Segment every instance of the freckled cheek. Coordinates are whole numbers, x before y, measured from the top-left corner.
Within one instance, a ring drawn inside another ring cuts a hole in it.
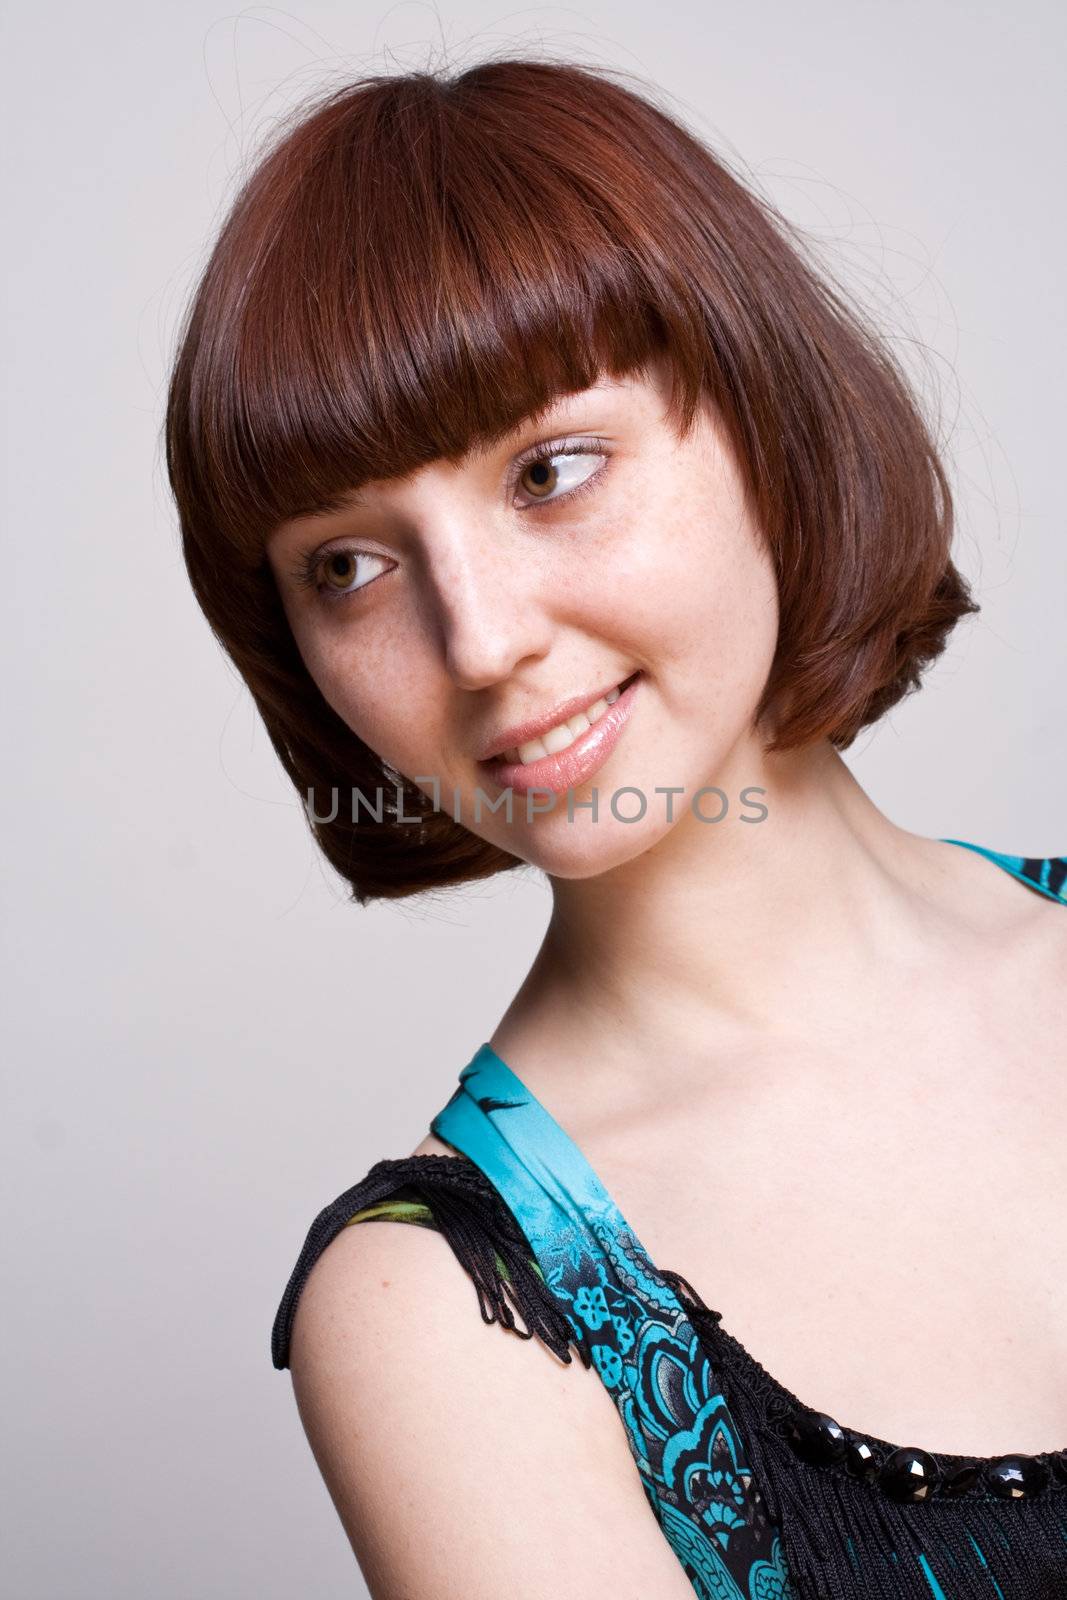
[[[767,560],[744,527],[721,527],[714,517],[694,518],[693,507],[680,505],[660,508],[647,525],[629,527],[616,545],[612,561],[587,570],[584,591],[602,615],[614,619],[613,633],[626,636],[635,647],[662,665],[691,658],[694,651],[715,656],[752,640],[754,629],[768,626],[767,610],[774,605],[775,591]]]
[[[440,765],[440,748],[443,719],[432,684],[425,682],[420,688],[420,676],[410,656],[398,658],[393,651],[368,641],[358,651],[336,650],[321,654],[310,670],[328,704],[357,737],[385,762],[407,775],[435,771]]]
[[[706,595],[702,622],[703,642],[697,650],[706,671],[719,685],[724,694],[749,698],[760,691],[770,668],[778,636],[777,591],[773,576],[762,564],[753,562],[741,565],[723,576],[722,584]]]
[[[667,666],[676,665],[686,678],[693,669],[723,685],[734,684],[740,692],[752,679],[762,678],[772,656],[778,633],[777,587],[771,560],[743,526],[719,527],[710,519],[704,527],[681,527],[675,548],[666,553],[659,576],[649,575],[650,604],[662,638],[660,657]]]
[[[365,719],[367,707],[366,687],[374,680],[368,674],[368,662],[364,659],[357,659],[354,652],[313,635],[299,641],[301,654],[308,671],[325,700],[344,722],[362,735],[359,724]]]
[[[691,560],[680,546],[671,517],[658,507],[644,517],[630,515],[615,521],[602,540],[586,543],[580,567],[571,574],[570,593],[586,621],[600,633],[649,658],[649,665],[660,650],[669,651],[687,586],[692,583]]]
[[[388,721],[380,685],[389,679],[383,677],[380,659],[373,647],[357,650],[347,641],[332,641],[310,633],[298,641],[304,664],[327,704],[353,732],[373,749],[380,749],[376,741]]]

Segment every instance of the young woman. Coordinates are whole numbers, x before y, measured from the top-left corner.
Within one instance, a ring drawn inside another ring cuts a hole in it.
[[[460,884],[530,862],[548,875],[554,907],[541,950],[511,1005],[455,1079],[446,1061],[429,1134],[409,1156],[384,1159],[314,1220],[274,1325],[274,1365],[290,1369],[310,1442],[375,1600],[832,1597],[908,1596],[1024,1600],[1067,1593],[1067,1074],[1067,862],[911,833],[881,814],[840,753],[911,690],[975,603],[951,559],[952,499],[927,423],[890,355],[806,259],[784,223],[660,107],[612,74],[551,62],[500,60],[462,72],[367,79],[305,108],[264,156],[227,219],[192,305],[171,382],[166,445],[190,577],[209,622],[246,680],[323,850],[361,904]]]

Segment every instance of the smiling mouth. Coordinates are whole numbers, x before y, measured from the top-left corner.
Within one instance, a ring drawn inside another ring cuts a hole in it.
[[[635,671],[605,695],[595,701],[583,711],[562,722],[536,738],[496,754],[489,760],[510,765],[524,765],[564,751],[600,720],[610,707],[640,674]]]

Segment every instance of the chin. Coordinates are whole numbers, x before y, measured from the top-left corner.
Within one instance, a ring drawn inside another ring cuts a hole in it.
[[[565,812],[557,829],[545,828],[504,846],[550,877],[568,881],[581,881],[599,876],[641,856],[671,830],[672,824],[649,825],[648,821],[628,825],[613,818],[608,825],[590,820],[567,822]]]

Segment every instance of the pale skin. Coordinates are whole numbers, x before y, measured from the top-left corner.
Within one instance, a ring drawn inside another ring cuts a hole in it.
[[[735,812],[714,827],[654,804],[637,824],[590,813],[463,817],[471,829],[542,869],[552,886],[552,915],[535,964],[488,1039],[581,1147],[656,1262],[682,1272],[761,1363],[805,1400],[853,1428],[945,1453],[1035,1453],[1067,1446],[1067,1073],[1067,913],[980,856],[900,828],[881,812],[828,741],[768,757],[753,718],[778,638],[777,585],[722,434],[710,412],[680,441],[666,420],[666,376],[658,370],[569,396],[492,449],[364,488],[361,504],[337,516],[286,524],[267,547],[295,640],[326,700],[385,761],[409,777],[433,774],[468,798],[485,779],[476,755],[493,731],[640,669],[643,676],[627,729],[591,782],[605,798],[618,786],[720,786]],[[558,1593],[543,1545],[581,1557],[594,1524],[605,1542],[575,1600],[601,1592],[617,1561],[619,1594],[692,1594],[644,1503],[618,1417],[589,1375],[472,1318],[468,1285],[439,1236],[382,1224],[345,1230],[311,1273],[294,1329],[293,1372],[305,1427],[376,1598],[507,1593],[499,1528],[518,1516],[513,1556],[527,1595]],[[432,1559],[382,1483],[403,1470],[431,1520],[461,1514],[464,1492],[425,1467],[425,1417],[445,1405],[451,1449],[512,1458],[519,1427],[529,1474],[516,1501],[473,1496],[495,1533]],[[513,463],[530,445],[597,436],[606,453],[573,458],[568,484],[605,465],[587,493],[536,503],[511,498]],[[292,581],[297,556],[345,547],[367,552],[366,591],[336,601]],[[449,1394],[399,1335],[430,1283]],[[544,1486],[561,1449],[582,1454],[597,1509],[581,1519],[571,1476],[565,1496]],[[740,823],[735,797],[758,785],[769,815],[758,825]],[[396,1377],[395,1411],[376,1437],[364,1405],[380,1415],[383,1371]],[[507,1396],[508,1425],[494,1422],[485,1387]],[[490,1550],[496,1577],[481,1591],[475,1574]],[[397,1434],[422,1442],[398,1465]],[[455,1153],[431,1135],[416,1152]]]

